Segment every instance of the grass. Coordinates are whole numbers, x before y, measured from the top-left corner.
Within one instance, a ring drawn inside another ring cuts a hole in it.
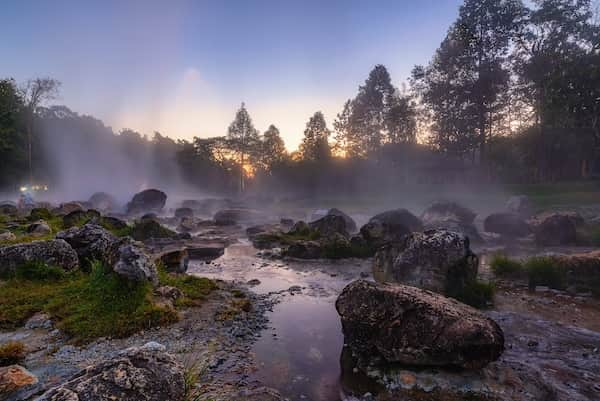
[[[493,305],[495,291],[495,287],[494,283],[475,280],[467,283],[461,288],[461,290],[453,294],[447,294],[452,297],[459,301],[476,308],[485,308]]]
[[[25,348],[24,344],[18,341],[10,341],[0,345],[0,366],[6,366],[18,363],[25,358]]]
[[[142,241],[147,240],[151,238],[171,238],[177,235],[175,232],[165,227],[158,222],[154,220],[149,219],[136,222],[131,230],[131,235],[135,240]]]
[[[557,263],[552,258],[544,256],[536,256],[528,259],[524,265],[528,275],[528,284],[530,289],[534,290],[536,286],[540,285],[555,289],[564,290],[567,286],[567,269]]]
[[[518,276],[522,275],[525,271],[522,262],[512,259],[511,259],[504,255],[500,254],[495,254],[492,258],[490,262],[490,267],[496,276],[502,277],[511,276]]]
[[[510,193],[528,195],[537,210],[547,209],[559,205],[571,205],[569,206],[596,204],[600,202],[600,182],[591,180],[587,181],[564,182],[541,184],[513,185],[506,187]]]
[[[100,337],[126,337],[140,330],[172,323],[179,319],[176,310],[155,303],[153,299],[153,289],[149,283],[137,283],[131,282],[117,275],[99,262],[93,262],[90,273],[79,272],[65,273],[56,268],[39,264],[20,266],[12,276],[3,278],[7,281],[0,283],[0,328],[9,329],[21,326],[25,321],[37,312],[44,312],[49,314],[57,327],[67,334],[77,343],[85,343]],[[177,302],[177,306],[199,305],[216,286],[211,280],[184,275],[174,276],[159,269],[161,285],[173,285],[184,293],[184,297]]]

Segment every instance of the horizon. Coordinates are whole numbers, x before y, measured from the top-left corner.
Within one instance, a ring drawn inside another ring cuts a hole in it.
[[[241,103],[245,103],[256,127],[262,134],[271,123],[279,128],[289,152],[297,149],[307,121],[315,111],[323,111],[329,128],[346,100],[352,98],[375,64],[383,64],[388,68],[395,86],[401,89],[415,64],[427,64],[459,11],[460,1],[381,2],[366,9],[357,2],[335,2],[319,6],[317,2],[298,4],[264,1],[232,7],[214,2],[193,2],[185,0],[172,5],[158,2],[99,3],[82,5],[72,1],[61,1],[51,5],[26,2],[7,4],[0,30],[2,36],[9,39],[0,44],[0,52],[14,55],[0,65],[0,76],[11,77],[20,83],[37,76],[49,76],[61,81],[60,95],[51,104],[63,104],[78,113],[97,117],[116,132],[127,127],[149,136],[155,131],[174,139],[187,139],[225,135],[228,127]],[[232,21],[226,30],[220,25],[221,21]],[[22,15],[30,16],[23,23]]]

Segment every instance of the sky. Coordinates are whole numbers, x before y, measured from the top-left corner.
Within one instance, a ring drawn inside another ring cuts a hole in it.
[[[0,78],[11,77],[20,83],[34,77],[49,76],[62,82],[60,97],[53,102],[66,105],[77,113],[96,116],[114,129],[131,128],[148,135],[155,131],[176,139],[225,135],[237,109],[244,101],[257,129],[263,133],[271,123],[278,126],[289,150],[297,149],[307,120],[314,112],[322,110],[330,127],[346,99],[353,97],[375,64],[385,64],[395,85],[401,88],[414,65],[427,63],[457,16],[461,0],[398,0],[392,1],[234,0],[129,0],[75,1],[3,0],[0,15]]]

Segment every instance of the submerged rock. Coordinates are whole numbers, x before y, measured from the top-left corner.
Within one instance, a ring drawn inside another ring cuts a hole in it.
[[[149,343],[145,346],[127,349],[115,358],[91,366],[83,370],[64,383],[49,390],[40,397],[37,401],[71,401],[82,400],[95,401],[108,400],[131,401],[180,401],[184,399],[185,393],[185,379],[184,368],[170,355],[164,352],[164,346],[154,346]]]
[[[359,279],[346,286],[336,301],[336,308],[341,318],[345,342],[357,357],[361,366],[399,364],[414,366],[460,367],[470,369],[480,368],[499,358],[504,349],[504,334],[496,323],[473,308],[438,294],[413,287],[401,285],[377,284]]]
[[[384,246],[378,250],[375,256],[373,267],[373,275],[378,281],[400,283],[433,291],[442,294],[448,294],[459,293],[466,284],[475,281],[479,264],[477,256],[471,251],[468,238],[461,234],[445,230],[429,230],[410,234],[401,240]]]
[[[424,228],[421,220],[405,209],[397,209],[395,210],[387,211],[379,214],[371,218],[368,223],[361,227],[360,233],[371,248],[376,249],[389,242],[400,240],[405,235],[416,231],[420,231]]]
[[[484,219],[484,230],[487,232],[495,233],[508,238],[520,238],[529,235],[531,231],[529,226],[525,220],[518,215],[513,213],[493,213]]]
[[[52,266],[57,266],[67,271],[76,270],[79,266],[79,260],[76,252],[68,243],[61,239],[56,240],[38,241],[7,246],[0,247],[0,275],[12,273],[21,265],[32,262],[37,263],[43,263]]]
[[[166,203],[167,195],[163,192],[156,189],[148,189],[134,195],[131,201],[127,205],[127,213],[134,214],[152,212],[161,212]]]

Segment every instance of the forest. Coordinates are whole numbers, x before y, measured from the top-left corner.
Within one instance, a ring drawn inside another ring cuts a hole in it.
[[[287,149],[275,124],[260,133],[251,119],[251,105],[242,104],[222,136],[184,140],[172,140],[167,132],[144,135],[131,129],[114,130],[92,116],[82,115],[53,102],[60,90],[60,83],[51,78],[36,78],[22,84],[10,78],[0,79],[0,188],[14,190],[25,182],[52,184],[70,182],[79,185],[93,174],[96,186],[182,184],[208,192],[227,193],[268,190],[285,194],[346,193],[397,186],[405,183],[470,182],[540,183],[597,178],[600,171],[600,19],[591,0],[535,0],[526,5],[520,0],[465,0],[455,20],[427,65],[416,65],[408,81],[396,86],[385,65],[375,65],[352,99],[346,100],[334,121],[327,122],[320,110],[308,117],[301,144],[298,150]]]

